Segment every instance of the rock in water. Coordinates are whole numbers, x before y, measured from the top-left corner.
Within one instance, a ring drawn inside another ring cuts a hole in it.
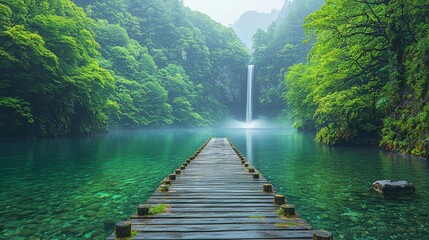
[[[401,181],[392,182],[391,180],[378,180],[372,184],[372,188],[376,191],[382,194],[408,194],[413,193],[415,192],[415,188],[413,184],[403,180]]]

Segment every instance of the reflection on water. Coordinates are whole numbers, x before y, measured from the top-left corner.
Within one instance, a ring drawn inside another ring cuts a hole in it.
[[[284,194],[303,216],[316,228],[332,230],[337,239],[425,239],[429,232],[429,171],[427,162],[371,148],[327,147],[313,141],[314,135],[297,131],[291,128],[277,129],[223,129],[120,131],[103,136],[92,137],[34,140],[0,141],[0,239],[102,239],[113,230],[114,223],[127,218],[135,211],[136,205],[145,201],[155,189],[161,179],[178,166],[189,156],[209,137],[229,137],[245,156],[267,178],[272,182],[277,191]],[[397,198],[383,198],[369,191],[372,182],[379,179],[406,180],[415,184],[417,191],[413,196]]]
[[[252,137],[251,130],[247,129],[246,130],[245,134],[246,138],[246,156],[248,161],[252,163],[253,161],[253,153]]]

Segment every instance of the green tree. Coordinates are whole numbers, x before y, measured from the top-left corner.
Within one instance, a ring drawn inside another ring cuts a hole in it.
[[[39,1],[0,1],[0,7],[5,14],[1,17],[0,46],[0,81],[0,94],[2,101],[2,111],[16,111],[15,114],[8,114],[1,119],[0,127],[3,135],[30,135],[47,136],[69,134],[78,134],[102,131],[107,128],[106,117],[103,111],[108,96],[113,89],[113,79],[107,71],[99,67],[97,59],[99,45],[95,42],[92,30],[93,21],[86,17],[85,13],[71,2],[63,0],[43,0]],[[19,128],[15,126],[24,126]]]
[[[317,139],[330,144],[347,143],[374,143],[381,139],[380,145],[391,150],[397,150],[418,155],[425,155],[424,142],[429,130],[427,106],[428,66],[425,55],[428,51],[428,2],[418,0],[392,0],[388,1],[366,0],[345,1],[341,0],[328,0],[324,6],[306,19],[306,27],[309,38],[317,41],[309,54],[307,63],[292,67],[284,80],[287,86],[286,99],[293,111],[297,126],[318,129]]]

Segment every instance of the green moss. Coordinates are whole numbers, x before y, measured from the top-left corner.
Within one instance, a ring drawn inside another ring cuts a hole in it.
[[[169,207],[168,205],[164,204],[158,204],[153,207],[150,207],[149,211],[149,215],[154,215],[167,212],[167,211]]]
[[[277,212],[279,216],[284,216],[284,209],[283,208],[279,208]]]
[[[163,184],[158,187],[158,192],[168,192],[169,190],[169,185],[165,184]]]
[[[293,227],[300,226],[304,225],[302,223],[292,222],[288,222],[286,223],[276,223],[275,226],[280,227]]]
[[[381,132],[382,134],[382,138],[380,142],[380,146],[387,150],[394,151],[399,151],[405,153],[423,157],[427,156],[427,150],[424,144],[424,139],[428,137],[429,121],[429,105],[424,107],[420,106],[417,107],[412,105],[413,106],[407,106],[410,109],[406,109],[397,110],[392,116],[385,119],[383,128]],[[417,109],[413,111],[409,110],[413,107]]]
[[[258,219],[262,221],[265,221],[265,217],[264,216],[252,215],[250,216],[249,217],[249,218],[254,219]]]

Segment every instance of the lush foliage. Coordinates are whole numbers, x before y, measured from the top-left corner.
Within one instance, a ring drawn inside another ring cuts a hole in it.
[[[255,65],[255,70],[258,100],[256,112],[267,116],[276,116],[285,108],[284,95],[285,90],[284,75],[289,67],[300,62],[305,62],[307,54],[312,46],[312,43],[305,44],[304,19],[307,15],[319,8],[323,4],[324,0],[302,0],[298,1],[286,1],[277,21],[270,25],[267,32],[259,29],[253,37],[253,62]]]
[[[114,87],[114,82],[110,73],[99,66],[97,59],[99,45],[94,39],[94,35],[91,29],[94,25],[93,21],[86,17],[84,11],[76,6],[70,1],[61,0],[41,1],[26,1],[22,0],[10,1],[1,0],[0,6],[0,135],[54,135],[97,132],[105,129],[107,118],[103,110],[107,104],[107,100]]]
[[[428,101],[429,73],[429,2],[422,0],[327,0],[324,6],[306,19],[306,27],[309,38],[317,40],[308,57],[308,62],[299,64],[290,68],[286,76],[286,98],[288,106],[292,109],[296,127],[318,129],[317,139],[330,144],[354,142],[368,144],[380,139],[380,145],[390,150],[397,150],[418,155],[425,155],[424,140],[429,135],[429,112]]]
[[[234,107],[241,107],[245,85],[245,67],[248,61],[247,52],[232,30],[224,27],[201,14],[184,7],[179,0],[101,0],[89,1],[49,0],[20,0],[12,1],[0,0],[0,136],[50,136],[89,133],[104,131],[110,126],[126,127],[179,125],[184,126],[200,126],[213,124],[228,114],[236,113]]]
[[[186,8],[177,0],[96,0],[89,4],[84,1],[78,1],[86,10],[89,16],[96,20],[96,40],[100,43],[102,56],[100,63],[115,76],[117,89],[114,94],[114,102],[118,103],[116,111],[112,111],[112,124],[127,127],[150,126],[198,126],[211,125],[222,119],[227,115],[236,113],[236,108],[243,105],[240,99],[244,98],[245,74],[245,67],[248,61],[248,56],[244,47],[231,29],[226,28],[216,23],[206,16]]]

